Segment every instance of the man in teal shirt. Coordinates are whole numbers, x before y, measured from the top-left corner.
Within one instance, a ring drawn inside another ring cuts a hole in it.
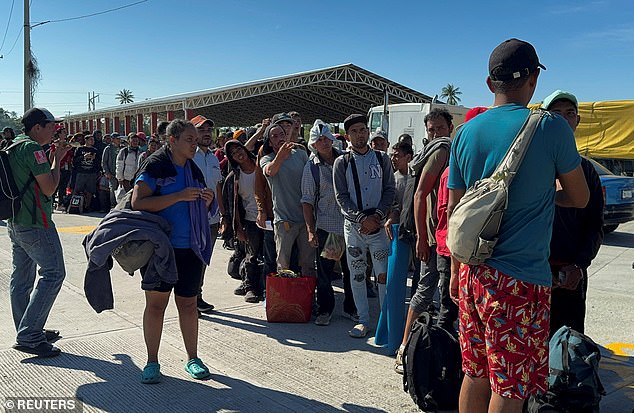
[[[22,119],[25,134],[17,137],[15,142],[20,143],[9,151],[9,161],[18,189],[27,186],[19,212],[8,220],[7,226],[12,245],[12,271],[10,283],[10,293],[12,313],[17,333],[14,349],[41,357],[52,357],[60,354],[60,350],[49,342],[57,338],[59,333],[52,330],[44,330],[45,323],[65,277],[63,253],[59,237],[51,218],[52,214],[52,197],[59,183],[60,171],[60,161],[69,150],[70,146],[56,147],[52,155],[52,166],[41,145],[50,144],[55,130],[55,122],[59,122],[48,110],[40,108],[32,108],[25,113]],[[35,287],[36,267],[40,267],[40,276]]]

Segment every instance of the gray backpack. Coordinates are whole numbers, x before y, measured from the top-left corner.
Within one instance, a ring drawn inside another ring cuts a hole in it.
[[[548,112],[541,109],[532,110],[506,153],[504,158],[490,177],[479,180],[473,186],[469,188],[456,206],[448,222],[447,245],[453,256],[464,264],[479,265],[491,256],[499,237],[499,232],[503,216],[508,204],[508,191],[512,181],[521,164],[535,132],[542,119]]]

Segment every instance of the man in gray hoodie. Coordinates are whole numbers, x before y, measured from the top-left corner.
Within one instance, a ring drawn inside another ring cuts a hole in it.
[[[369,331],[369,306],[365,281],[367,264],[366,257],[368,250],[371,256],[373,267],[379,283],[379,290],[384,293],[387,276],[387,262],[389,254],[389,240],[386,233],[383,229],[384,221],[393,203],[395,192],[394,178],[390,160],[385,153],[373,150],[368,146],[369,132],[366,115],[354,114],[347,117],[343,124],[352,146],[350,152],[336,159],[333,166],[333,176],[336,198],[344,217],[344,236],[347,248],[347,261],[350,269],[352,290],[360,321],[349,333],[354,338],[364,338]]]

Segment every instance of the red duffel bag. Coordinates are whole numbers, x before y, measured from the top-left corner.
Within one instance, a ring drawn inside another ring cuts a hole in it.
[[[313,299],[316,283],[316,277],[296,277],[292,278],[273,275],[268,275],[266,281],[266,316],[268,322],[304,323],[310,321],[312,308]]]

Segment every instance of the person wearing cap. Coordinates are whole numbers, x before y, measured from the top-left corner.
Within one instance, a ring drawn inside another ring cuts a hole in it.
[[[121,149],[121,138],[118,132],[113,132],[111,135],[111,143],[104,150],[102,157],[102,164],[101,166],[105,176],[109,180],[110,192],[110,207],[114,207],[116,204],[116,194],[119,184],[116,178],[116,164],[118,155]]]
[[[84,201],[84,212],[90,212],[92,200],[97,191],[97,177],[100,167],[97,150],[94,146],[94,137],[91,135],[85,136],[84,145],[75,150],[73,158],[73,168],[75,172],[75,180],[72,189],[71,197],[77,194],[82,194]]]
[[[127,136],[128,145],[120,150],[116,159],[116,178],[120,187],[121,185],[126,193],[132,189],[132,180],[137,170],[139,156],[141,152],[139,148],[139,139],[136,133],[130,132]]]
[[[390,248],[387,234],[383,229],[384,221],[394,201],[395,189],[394,177],[390,160],[384,152],[372,150],[368,145],[369,131],[367,125],[368,121],[366,116],[361,114],[352,114],[345,119],[344,124],[347,136],[352,145],[349,153],[336,159],[333,168],[333,177],[335,196],[344,218],[344,236],[347,249],[347,263],[350,269],[352,290],[360,321],[348,332],[351,337],[362,338],[366,336],[370,329],[369,307],[366,284],[367,252],[369,251],[379,286],[379,295],[384,295],[387,272],[387,262]]]
[[[335,159],[344,153],[333,147],[334,137],[329,126],[318,118],[310,131],[310,137],[308,145],[312,152],[303,170],[301,187],[302,191],[301,201],[308,234],[308,241],[312,246],[317,248],[317,293],[316,300],[318,308],[315,325],[328,326],[335,306],[334,292],[331,284],[333,269],[336,261],[322,256],[328,238],[332,233],[343,241],[343,217],[340,212],[335,197],[332,175],[332,169]],[[345,296],[343,306],[344,313],[349,317],[355,317],[356,309],[350,283],[350,273],[346,260],[345,247],[340,260],[343,276]]]
[[[586,208],[567,208],[556,205],[550,249],[550,264],[553,281],[550,316],[550,333],[551,337],[561,326],[566,325],[579,332],[584,334],[588,278],[587,269],[599,251],[603,238],[603,218],[604,200],[600,178],[592,164],[588,159],[582,157],[581,164],[586,182],[590,191],[590,198]],[[564,118],[574,132],[580,121],[577,99],[572,93],[557,90],[543,100],[541,107]],[[559,280],[559,273],[564,273],[565,280]]]
[[[21,121],[24,126],[24,134],[17,137],[13,147],[8,152],[9,163],[17,187],[26,189],[21,201],[21,207],[17,214],[7,220],[8,233],[12,246],[12,269],[9,288],[12,314],[17,334],[14,349],[41,357],[52,357],[60,354],[60,350],[49,342],[59,337],[59,332],[54,330],[45,330],[44,326],[66,275],[62,246],[52,218],[52,197],[59,183],[60,175],[60,162],[69,150],[69,146],[59,146],[52,150],[50,163],[42,148],[43,144],[50,144],[55,131],[55,122],[60,122],[48,110],[41,108],[32,108],[24,114]],[[36,267],[39,267],[39,277],[36,284]]]
[[[308,241],[308,235],[304,221],[303,210],[301,202],[301,180],[304,167],[308,159],[308,155],[302,146],[296,143],[288,141],[284,130],[280,123],[289,123],[280,121],[274,122],[266,128],[264,135],[263,155],[259,162],[264,175],[270,187],[272,199],[274,219],[273,221],[278,270],[291,269],[291,254],[293,246],[297,246],[299,266],[304,276],[315,276],[315,263],[314,248]]]
[[[245,244],[245,271],[241,284],[236,290],[237,295],[244,295],[245,302],[256,303],[263,299],[264,283],[263,273],[259,266],[258,260],[262,252],[264,237],[264,232],[256,223],[258,211],[255,196],[256,155],[247,150],[242,142],[236,139],[227,141],[224,148],[231,170],[226,178],[223,186],[224,208],[226,212],[228,225],[227,232],[231,231],[234,238]]]
[[[589,195],[571,127],[559,116],[546,115],[541,119],[520,167],[509,189],[508,206],[502,219],[498,241],[490,257],[481,265],[461,265],[452,257],[450,288],[451,296],[459,307],[459,338],[462,355],[462,367],[465,374],[460,395],[459,410],[466,412],[521,412],[525,399],[530,395],[548,390],[549,318],[552,277],[548,257],[555,203],[561,206],[583,208],[588,203]],[[510,39],[495,47],[489,58],[489,73],[486,82],[494,97],[493,106],[464,125],[453,140],[449,165],[449,198],[447,210],[449,222],[452,218],[452,212],[468,188],[480,179],[490,176],[502,159],[529,115],[528,104],[534,93],[542,65],[533,46],[525,41]],[[555,179],[561,188],[556,190]]]
[[[385,134],[382,131],[378,130],[371,135],[370,140],[370,147],[374,150],[379,150],[383,152],[387,152],[389,148],[389,142]]]
[[[198,138],[198,145],[193,160],[203,173],[207,187],[211,190],[218,201],[218,208],[208,218],[208,222],[211,234],[211,249],[213,255],[213,250],[221,224],[221,219],[223,220],[222,225],[226,224],[226,216],[222,199],[222,182],[223,178],[221,172],[220,165],[216,156],[210,148],[213,140],[212,136],[214,124],[212,120],[201,115],[197,115],[191,120],[196,129]],[[215,307],[203,299],[202,289],[206,267],[204,267],[201,279],[200,291],[197,300],[197,309],[202,313],[210,313]]]

